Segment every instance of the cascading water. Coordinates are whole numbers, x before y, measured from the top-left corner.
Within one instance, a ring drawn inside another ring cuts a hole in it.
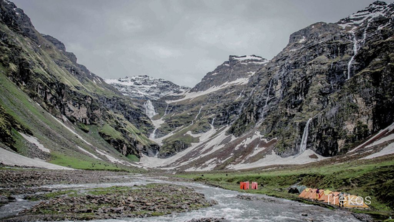
[[[307,122],[305,127],[304,130],[300,146],[300,149],[299,154],[301,154],[306,150],[308,137],[309,127],[310,121],[311,123],[312,118],[310,118]]]
[[[194,120],[196,120],[200,114],[203,107],[204,106],[201,106],[198,113],[195,118]]]
[[[158,128],[155,128],[153,132],[150,134],[149,139],[155,139],[156,136],[155,135]]]
[[[214,128],[214,124],[215,118],[213,118],[211,123],[211,127]]]
[[[241,99],[242,94],[243,96],[244,90],[242,90],[238,97],[236,99],[237,101],[240,97]]]
[[[260,126],[263,123],[265,114],[267,112],[267,108],[268,102],[270,98],[269,99],[272,83],[272,78],[269,83],[269,85],[266,98],[264,108],[263,106],[262,112],[260,116],[260,118],[256,125],[256,126]]]
[[[149,100],[147,100],[144,104],[145,110],[145,114],[150,118],[151,118],[157,114],[155,111],[154,107],[151,101]]]
[[[168,102],[165,110],[164,115],[165,117],[167,115],[167,111],[169,106]]]
[[[357,43],[357,41],[354,31],[352,32],[353,38],[353,49],[354,53],[350,60],[348,64],[348,78],[346,79],[350,79],[351,75],[351,67],[355,57],[357,53],[358,48]]]

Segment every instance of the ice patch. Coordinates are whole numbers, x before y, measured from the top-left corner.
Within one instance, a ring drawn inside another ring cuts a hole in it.
[[[100,158],[95,155],[84,149],[79,146],[76,146],[78,149],[87,154],[96,159],[101,160]]]
[[[45,147],[45,146],[40,143],[36,137],[30,136],[19,132],[20,135],[29,142],[34,144],[42,151],[48,153],[50,153],[50,150],[46,148]]]
[[[277,155],[273,150],[271,155],[267,155],[266,157],[259,160],[255,162],[251,163],[232,165],[230,165],[226,168],[231,169],[239,170],[244,169],[248,169],[262,167],[276,165],[296,165],[305,164],[313,162],[320,161],[326,158],[319,155],[314,152],[315,151],[309,150],[304,151],[302,154],[295,157],[291,156],[286,158],[283,158],[278,155]],[[310,158],[311,155],[315,155],[319,158],[316,159]]]
[[[376,153],[375,153],[361,159],[370,159],[383,156],[391,154],[394,154],[394,143],[389,144],[387,147],[386,147],[380,151]]]
[[[89,145],[92,146],[92,144],[83,139],[80,135],[73,131],[72,129],[65,125],[65,124],[55,117],[51,115],[53,119],[54,119],[69,131],[75,135],[84,142]],[[63,116],[63,118],[67,118],[65,117]]]
[[[226,88],[231,86],[238,85],[244,85],[248,83],[249,82],[249,78],[240,78],[238,79],[230,82],[226,82],[219,86],[214,86],[204,91],[193,92],[189,92],[182,95],[185,95],[185,97],[181,99],[177,100],[165,101],[168,103],[174,103],[183,101],[188,100],[192,100],[198,97],[212,93]]]
[[[16,153],[11,152],[7,150],[0,148],[0,163],[10,166],[32,167],[42,168],[56,170],[74,170],[71,168],[63,167],[58,165],[52,164],[39,159],[34,159],[26,157]]]

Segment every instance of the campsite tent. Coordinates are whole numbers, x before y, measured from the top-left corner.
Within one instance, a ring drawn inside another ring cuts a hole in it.
[[[367,209],[369,208],[364,202],[363,198],[353,195],[345,195],[344,207],[347,208],[360,208]]]
[[[310,189],[308,193],[307,194],[306,198],[309,199],[316,199],[316,193],[317,189]]]
[[[322,201],[326,201],[324,200],[328,199],[328,195],[333,192],[329,190],[325,190],[321,193],[320,194],[320,198],[317,200]]]
[[[307,186],[301,186],[293,185],[295,186],[291,186],[288,190],[288,193],[294,193],[292,194],[298,193],[302,193],[304,189],[305,191],[306,187]]]
[[[311,189],[312,188],[305,188],[301,193],[299,196],[301,198],[307,198],[307,195],[309,195],[309,193]]]

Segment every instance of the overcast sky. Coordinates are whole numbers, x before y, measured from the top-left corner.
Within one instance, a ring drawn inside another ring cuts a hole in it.
[[[51,35],[60,40],[66,45],[67,50],[76,54],[79,63],[87,66],[90,71],[104,78],[116,78],[137,75],[148,75],[173,81],[174,83],[191,87],[198,83],[206,73],[211,71],[228,59],[228,55],[247,55],[254,54],[270,59],[280,52],[287,45],[290,34],[316,22],[334,22],[368,6],[373,0],[205,0],[93,0],[13,0],[18,7],[22,8],[31,19],[37,30],[42,33]]]

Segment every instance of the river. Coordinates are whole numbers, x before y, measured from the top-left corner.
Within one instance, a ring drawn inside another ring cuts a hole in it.
[[[114,219],[110,220],[92,220],[99,222],[159,222],[163,221],[174,222],[183,222],[195,219],[211,217],[218,218],[224,218],[229,221],[237,221],[248,222],[257,221],[266,222],[277,221],[284,222],[311,221],[338,222],[336,221],[348,222],[359,221],[350,212],[339,210],[332,210],[316,206],[309,205],[283,199],[275,198],[257,194],[250,194],[213,187],[198,183],[188,182],[171,182],[171,183],[185,186],[193,188],[198,192],[203,193],[206,198],[215,200],[219,203],[214,206],[194,211],[158,217]],[[130,177],[130,182],[124,183],[79,184],[64,185],[62,184],[57,185],[43,186],[48,188],[65,189],[80,189],[104,187],[117,186],[125,186],[142,185],[152,183],[170,183],[164,179],[148,178],[140,175]],[[17,196],[17,201],[4,206],[0,208],[0,219],[12,215],[26,208],[31,207],[39,202],[34,202],[23,200],[21,196]],[[264,200],[245,200],[236,198],[238,194],[264,198]]]

